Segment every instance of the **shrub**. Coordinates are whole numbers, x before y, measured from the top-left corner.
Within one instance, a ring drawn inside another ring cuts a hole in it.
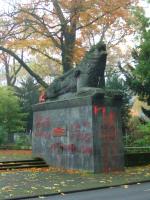
[[[137,127],[137,128],[141,135],[141,137],[136,139],[134,143],[136,146],[146,146],[144,147],[149,146],[150,146],[150,122],[145,123],[147,124],[142,124]]]

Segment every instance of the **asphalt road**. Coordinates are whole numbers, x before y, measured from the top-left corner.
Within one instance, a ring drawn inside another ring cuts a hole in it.
[[[145,183],[133,185],[127,185],[119,187],[113,188],[102,189],[89,191],[84,192],[80,192],[67,194],[63,194],[55,196],[52,196],[44,198],[44,200],[150,200],[150,181],[149,183]],[[36,200],[40,199],[41,198],[36,198]]]

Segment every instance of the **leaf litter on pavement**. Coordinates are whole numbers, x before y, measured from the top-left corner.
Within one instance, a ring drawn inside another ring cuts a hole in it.
[[[125,171],[120,172],[116,172],[105,174],[99,173],[101,174],[94,174],[77,170],[67,170],[59,168],[50,167],[46,168],[37,168],[17,170],[3,171],[0,172],[0,199],[12,198],[13,197],[28,196],[37,195],[41,196],[45,194],[58,193],[65,194],[65,191],[84,189],[91,188],[107,186],[112,186],[122,184],[124,189],[128,189],[128,183],[132,182],[136,182],[140,183],[140,181],[146,180],[150,180],[150,165],[139,167],[126,168]]]
[[[83,189],[99,187],[108,186],[112,186],[122,184],[124,189],[128,189],[128,183],[133,182],[138,182],[139,185],[141,181],[146,180],[150,180],[150,165],[142,167],[126,168],[125,171],[106,174],[94,174],[83,171],[75,170],[67,170],[60,168],[51,167],[45,168],[35,168],[3,171],[0,171],[0,199],[14,198],[15,197],[26,196],[39,195],[42,199],[44,194],[57,193],[64,195],[66,191]],[[17,151],[19,150],[6,150],[4,151],[0,150],[0,161],[10,160],[11,161],[22,159],[32,159],[32,151],[30,150],[26,151],[26,150]]]

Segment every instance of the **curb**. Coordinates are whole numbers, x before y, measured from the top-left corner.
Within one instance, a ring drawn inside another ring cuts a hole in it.
[[[75,190],[65,191],[48,194],[28,196],[19,197],[13,198],[8,198],[3,200],[21,200],[28,199],[39,198],[40,196],[45,197],[60,195],[62,195],[62,193],[65,194],[70,194],[72,193],[83,192],[97,190],[103,189],[112,188],[120,187],[126,185],[134,185],[140,183],[140,184],[143,183],[150,183],[150,180],[143,180],[143,181],[126,183],[122,184],[115,185],[109,186],[96,187],[92,188],[82,189]]]

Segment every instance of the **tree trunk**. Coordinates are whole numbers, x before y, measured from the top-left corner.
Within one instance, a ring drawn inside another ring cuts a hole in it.
[[[72,25],[71,27],[66,26],[64,33],[64,41],[61,42],[62,55],[62,59],[63,73],[64,73],[73,68],[74,54],[75,42],[76,36],[76,32],[74,26]]]
[[[64,45],[62,48],[62,59],[63,73],[67,72],[68,71],[73,68],[73,52],[72,48],[68,45]]]

